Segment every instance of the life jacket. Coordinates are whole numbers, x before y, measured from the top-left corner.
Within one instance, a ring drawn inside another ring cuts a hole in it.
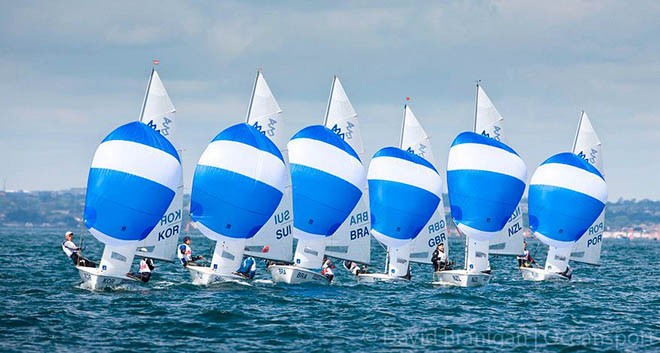
[[[179,245],[179,250],[177,253],[178,258],[185,264],[185,262],[193,261],[192,260],[192,252],[190,246],[189,247],[186,243]]]
[[[139,273],[146,273],[151,272],[151,265],[150,267],[146,259],[142,259],[140,262]]]

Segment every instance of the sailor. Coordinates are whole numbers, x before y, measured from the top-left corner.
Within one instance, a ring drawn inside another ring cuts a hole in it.
[[[177,255],[183,266],[187,266],[190,262],[191,263],[195,264],[196,261],[203,259],[203,256],[193,256],[192,253],[191,246],[190,248],[191,239],[189,236],[185,236],[183,240],[183,244],[179,245]]]
[[[517,256],[518,263],[519,269],[520,267],[524,267],[528,268],[533,266],[531,265],[535,262],[531,256],[530,252],[527,248],[526,242],[527,241],[523,242],[523,255]]]
[[[358,274],[362,273],[362,269],[360,267],[356,262],[352,261],[345,261],[344,263],[344,267],[349,270],[352,274],[357,276]]]
[[[138,279],[145,283],[149,281],[153,270],[155,268],[153,260],[151,258],[145,257],[140,261],[138,274],[132,273],[133,272],[127,273],[127,276]]]
[[[254,277],[256,273],[256,262],[253,257],[249,256],[244,259],[239,268],[235,273],[242,276],[247,278],[250,279],[254,278]]]
[[[326,257],[325,257],[323,262],[321,274],[327,278],[329,282],[333,282],[332,281],[334,277],[334,273],[333,270],[335,267],[331,260]]]
[[[569,264],[567,267],[565,271],[559,274],[565,276],[569,281],[572,277],[572,273],[573,271]]]
[[[438,244],[436,249],[433,253],[431,259],[434,266],[434,270],[435,272],[447,270],[449,269],[448,257],[444,249],[444,243]]]
[[[92,267],[96,267],[96,264],[80,255],[82,249],[77,246],[72,240],[74,233],[70,231],[65,233],[65,240],[62,244],[62,248],[66,255],[71,258],[75,266]]]

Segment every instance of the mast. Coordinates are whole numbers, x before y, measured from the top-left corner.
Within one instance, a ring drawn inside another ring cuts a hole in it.
[[[406,104],[404,104],[404,112],[402,124],[401,133],[400,139],[399,148],[403,149],[403,141],[405,130],[405,125],[408,105]]]
[[[145,111],[147,101],[149,94],[154,73],[157,60],[154,60],[154,67],[153,67],[151,72],[150,77],[147,88],[145,94],[141,110],[140,115],[138,120],[141,121],[143,120],[144,111]]]
[[[333,79],[330,94],[327,105],[326,110],[323,126],[324,124],[324,127],[327,123],[329,113],[330,105],[332,101],[332,97],[334,92],[335,83],[337,79],[337,76],[335,75],[334,74]]]
[[[578,140],[584,114],[584,110],[582,110],[581,113],[577,129],[575,136],[574,143],[572,148],[572,152],[574,153],[576,152],[575,149],[577,145]]]
[[[477,130],[477,125],[478,105],[479,87],[479,83],[482,81],[477,79],[476,90],[475,108],[474,123],[473,132],[478,133],[476,130]]]
[[[248,123],[253,104],[257,86],[259,79],[260,74],[261,76],[261,69],[260,67],[257,71],[257,76],[256,74],[255,82],[253,87],[252,94],[250,99],[246,116],[246,123]]]

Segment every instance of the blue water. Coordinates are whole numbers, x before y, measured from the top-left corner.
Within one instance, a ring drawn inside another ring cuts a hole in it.
[[[0,352],[60,351],[145,351],[160,352],[233,351],[360,352],[449,350],[457,352],[490,351],[515,352],[541,351],[569,352],[660,351],[660,241],[604,240],[602,267],[575,264],[574,281],[539,283],[522,281],[512,258],[500,257],[490,261],[495,273],[490,285],[482,288],[436,288],[429,284],[431,276],[428,267],[413,267],[413,282],[406,284],[357,285],[351,276],[338,266],[336,283],[327,287],[275,285],[269,282],[261,262],[259,279],[251,286],[229,283],[207,287],[191,286],[189,274],[176,264],[159,263],[151,283],[114,291],[92,292],[80,288],[78,275],[59,247],[65,230],[0,229],[5,255],[1,264],[2,302],[0,309]],[[100,243],[86,236],[86,255],[98,260],[102,250]],[[210,242],[203,237],[192,235],[195,253],[209,254]],[[462,261],[462,240],[454,237],[451,241],[451,257]],[[373,248],[373,264],[383,263],[383,249],[376,244]],[[544,250],[531,241],[530,248],[537,259],[542,260]]]

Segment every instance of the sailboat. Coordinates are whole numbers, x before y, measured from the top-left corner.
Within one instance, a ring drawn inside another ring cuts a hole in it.
[[[503,143],[507,143],[506,136],[504,132],[504,120],[480,84],[477,84],[475,119],[474,132],[494,139]],[[497,234],[490,240],[489,253],[495,255],[510,255],[515,256],[523,254],[523,247],[524,239],[522,213],[520,205],[518,205],[502,231]]]
[[[595,131],[587,114],[583,111],[581,114],[573,147],[572,152],[581,157],[593,166],[604,176],[602,150],[602,144]],[[602,236],[604,229],[605,210],[603,210],[597,219],[576,243],[570,255],[571,260],[592,265],[600,265],[600,259],[602,243]]]
[[[358,275],[358,282],[367,283],[379,281],[409,281],[408,268],[410,262],[430,264],[433,251],[439,243],[444,243],[447,249],[446,224],[444,214],[444,205],[441,192],[436,195],[439,199],[435,210],[432,215],[421,229],[404,247],[388,247],[388,254],[384,273],[366,273]],[[409,106],[405,104],[401,137],[399,145],[400,149],[418,156],[423,159],[435,169],[434,165],[435,161],[430,142],[430,138],[419,122]],[[382,234],[378,236],[372,233],[377,240],[384,239],[383,245],[389,246],[388,238]],[[370,198],[372,203],[373,208],[374,199]],[[414,223],[420,220],[415,218]]]
[[[462,270],[451,270],[434,273],[434,284],[467,287],[486,285],[491,277],[488,256],[489,244],[492,238],[502,230],[518,205],[525,189],[527,173],[524,162],[515,151],[503,143],[491,138],[472,132],[463,132],[454,139],[449,152],[447,172],[447,182],[452,216],[459,232],[466,236],[466,267]]]
[[[202,154],[194,172],[191,197],[191,218],[197,228],[208,238],[217,242],[209,267],[193,265],[187,265],[194,283],[203,285],[226,280],[244,280],[243,276],[233,273],[238,269],[243,258],[246,240],[254,236],[270,219],[280,203],[287,183],[286,166],[280,151],[272,141],[254,127],[245,123],[241,123],[223,130],[210,143]]]
[[[350,214],[334,234],[326,240],[325,254],[334,258],[365,264],[370,264],[371,246],[368,192],[367,184],[365,183],[361,198]],[[338,77],[334,75],[324,121],[324,126],[334,132],[346,142],[357,154],[360,160],[364,159],[364,149],[358,117]]]
[[[387,147],[378,151],[371,160],[367,177],[369,185],[372,225],[372,235],[380,242],[388,247],[388,259],[385,274],[358,274],[358,281],[363,282],[410,280],[409,263],[412,242],[418,236],[437,209],[442,195],[442,186],[441,177],[431,163],[419,156],[395,147]]]
[[[245,255],[273,261],[291,263],[293,256],[293,239],[292,232],[293,214],[291,206],[291,185],[289,173],[287,172],[284,194],[280,203],[272,217],[267,222],[253,237],[246,240],[245,247]],[[288,167],[288,153],[286,148],[285,127],[285,122],[282,116],[282,111],[271,91],[261,71],[258,69],[246,119],[246,123],[254,127],[271,140],[281,152],[284,161]]]
[[[308,283],[329,284],[330,280],[318,272],[323,262],[327,238],[332,236],[355,208],[362,196],[362,192],[366,187],[365,171],[361,161],[354,149],[333,131],[321,125],[314,125],[302,129],[293,136],[288,144],[292,185],[292,196],[294,216],[294,236],[298,239],[293,265],[273,265],[268,268],[274,281],[292,284]]]
[[[607,198],[607,185],[602,175],[596,168],[574,153],[566,152],[552,156],[540,165],[531,178],[529,192],[529,220],[530,228],[538,239],[549,247],[544,269],[520,267],[523,279],[536,281],[547,280],[570,280],[573,272],[568,265],[571,252],[575,244],[598,218],[604,209]]]
[[[183,202],[183,175],[177,187],[173,201],[156,226],[146,238],[137,244],[136,256],[147,257],[157,260],[171,262],[175,261],[176,249],[181,230]],[[181,151],[175,138],[175,116],[176,110],[155,68],[153,68],[146,91],[140,115],[138,120],[144,123],[169,140],[176,148],[180,157]]]
[[[172,144],[164,137],[145,124],[136,121],[119,127],[108,135],[99,146],[94,156],[90,170],[88,179],[84,213],[84,222],[91,234],[106,245],[98,268],[77,266],[84,287],[94,290],[117,286],[126,281],[135,280],[126,276],[130,269],[135,255],[136,245],[145,239],[162,218],[175,196],[181,180],[182,168],[178,153]]]

